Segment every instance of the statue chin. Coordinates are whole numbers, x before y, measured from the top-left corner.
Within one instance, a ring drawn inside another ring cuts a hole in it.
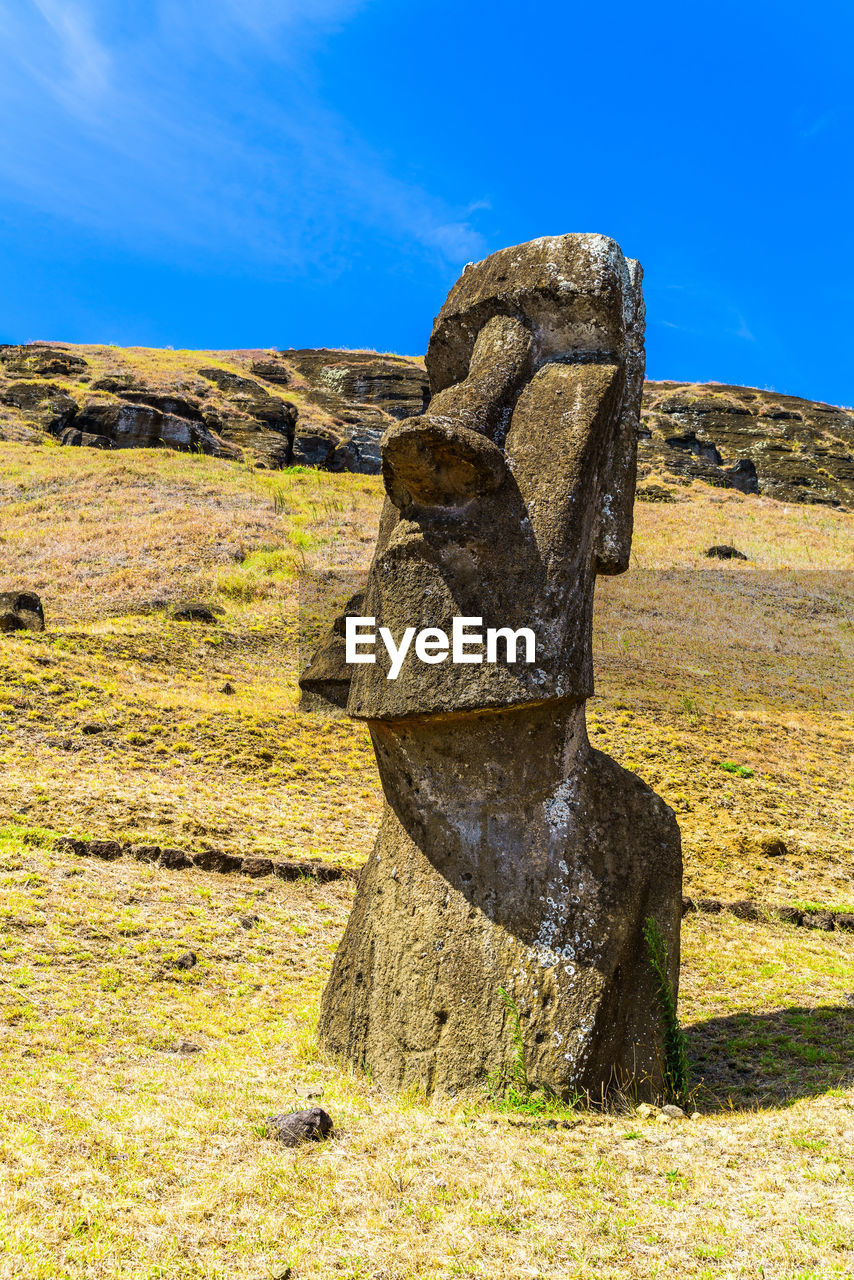
[[[681,875],[680,835],[672,811],[639,779],[588,746],[583,704],[593,691],[591,641],[595,575],[625,570],[630,550],[636,437],[643,372],[643,310],[640,268],[602,236],[563,236],[506,249],[465,270],[436,320],[426,359],[433,397],[424,415],[393,426],[382,443],[387,498],[361,611],[390,641],[369,660],[335,672],[329,644],[315,664],[340,701],[349,676],[348,714],[368,720],[386,801],[382,825],[322,1000],[321,1043],[391,1087],[412,1083],[459,1092],[506,1068],[512,1054],[504,991],[514,1000],[521,1019],[529,1077],[565,1096],[587,1091],[598,1098],[616,1088],[653,1098],[661,1087],[661,1012],[643,938],[644,921],[653,916],[666,942],[674,992],[678,982]],[[454,652],[427,662],[418,634],[450,637],[459,619],[474,618],[497,635],[533,633],[533,657],[493,646],[481,662]]]

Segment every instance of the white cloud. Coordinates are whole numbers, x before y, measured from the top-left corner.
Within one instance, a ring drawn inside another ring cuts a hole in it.
[[[318,0],[310,4],[279,0],[153,0],[126,10],[111,0],[34,0],[24,6],[0,0],[0,109],[16,126],[0,132],[0,189],[39,208],[154,252],[171,252],[177,247],[236,259],[249,254],[283,268],[304,267],[307,262],[344,265],[354,222],[443,262],[460,263],[483,252],[482,240],[467,220],[478,205],[457,211],[421,187],[401,181],[341,117],[328,110],[313,89],[308,44],[351,18],[371,0]],[[258,64],[287,65],[287,75],[276,76],[276,96],[258,91]]]

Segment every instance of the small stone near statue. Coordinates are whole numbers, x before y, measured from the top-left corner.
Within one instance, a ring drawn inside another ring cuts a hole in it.
[[[0,632],[7,633],[21,630],[44,631],[45,627],[43,607],[40,598],[36,593],[27,591],[0,592]]]
[[[333,1122],[327,1112],[320,1107],[314,1107],[310,1109],[268,1117],[266,1124],[268,1135],[288,1147],[296,1147],[307,1141],[320,1141],[326,1139],[333,1130]]]
[[[746,561],[748,558],[745,554],[730,545],[715,545],[708,549],[705,554],[709,558],[715,558],[725,560],[737,559]]]
[[[216,622],[218,616],[224,615],[224,610],[217,606],[209,606],[201,602],[190,601],[177,604],[171,609],[171,617],[175,620],[208,623],[208,624]]]

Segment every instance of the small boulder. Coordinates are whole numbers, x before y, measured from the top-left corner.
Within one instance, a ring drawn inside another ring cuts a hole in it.
[[[827,931],[833,931],[835,927],[835,923],[834,914],[828,911],[805,911],[803,915],[802,925],[806,928]]]
[[[715,545],[708,549],[705,554],[709,558],[715,558],[723,560],[730,560],[734,559],[747,561],[748,557],[733,546],[729,545]]]
[[[198,601],[186,601],[176,604],[171,611],[171,616],[174,620],[198,622],[209,624],[216,622],[217,618],[225,613],[223,608],[216,606],[210,606]]]
[[[11,632],[21,630],[44,631],[45,627],[43,606],[37,593],[26,591],[0,593],[0,632]]]
[[[307,1141],[320,1141],[327,1138],[333,1129],[333,1122],[327,1112],[320,1107],[315,1107],[307,1110],[272,1116],[267,1119],[266,1124],[269,1135],[287,1147],[296,1147]]]
[[[686,1114],[682,1108],[674,1104],[668,1104],[662,1107],[662,1113],[670,1118],[674,1120],[686,1118]]]
[[[198,959],[195,953],[191,951],[187,951],[168,963],[170,967],[177,970],[188,971],[197,965]]]
[[[835,920],[836,928],[848,931],[854,931],[854,913],[837,913]]]
[[[655,503],[671,504],[679,501],[675,494],[668,488],[660,484],[650,483],[636,487],[636,501]]]

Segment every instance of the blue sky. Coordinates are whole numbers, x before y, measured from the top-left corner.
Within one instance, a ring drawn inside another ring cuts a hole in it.
[[[0,342],[40,338],[182,347],[361,346],[414,353],[424,350],[434,315],[465,261],[543,234],[595,230],[612,236],[646,267],[648,376],[741,382],[850,405],[854,402],[854,261],[849,240],[854,214],[854,91],[851,71],[854,13],[850,0],[633,4],[513,3],[490,0],[0,0]]]

